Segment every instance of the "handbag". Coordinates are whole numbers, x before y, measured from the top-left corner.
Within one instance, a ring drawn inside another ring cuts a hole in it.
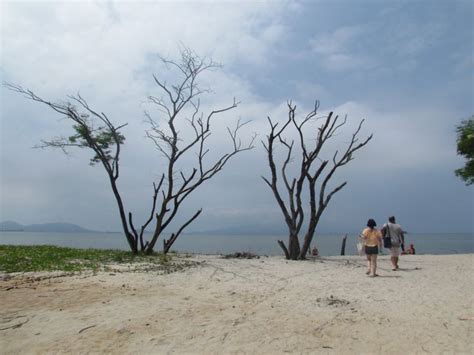
[[[363,256],[365,255],[365,246],[363,238],[360,235],[359,237],[356,246],[357,247],[358,255]]]
[[[388,224],[387,222],[386,235],[383,239],[383,244],[384,248],[386,248],[390,249],[392,246],[390,233],[390,229]]]

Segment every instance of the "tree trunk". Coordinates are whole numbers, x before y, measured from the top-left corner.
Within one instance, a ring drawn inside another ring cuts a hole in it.
[[[110,172],[109,177],[112,189],[118,206],[123,230],[128,243],[133,254],[138,254],[138,249],[137,244],[138,240],[135,240],[135,237],[130,233],[127,225],[127,221],[125,212],[121,196],[116,185],[116,181]]]
[[[300,259],[303,260],[305,259],[307,254],[308,254],[313,236],[310,236],[307,234],[304,239],[303,245],[299,256]]]
[[[177,238],[179,236],[175,234],[172,234],[170,238],[171,239],[163,239],[163,253],[166,254],[170,251],[169,250]]]
[[[286,259],[289,260],[290,258],[290,256],[287,248],[286,247],[286,246],[282,240],[278,240],[278,243],[280,247],[281,247],[284,252]]]
[[[304,260],[305,258],[313,238],[315,233],[316,227],[318,223],[320,214],[316,215],[312,215],[309,223],[307,232],[304,238],[303,245],[303,247],[300,253],[299,258],[299,259]],[[314,209],[313,209],[312,213],[315,214]]]
[[[155,230],[152,237],[150,241],[147,245],[145,249],[145,254],[149,255],[153,253],[153,250],[156,243],[158,239],[161,234],[162,230],[162,226],[160,220],[157,216],[158,221],[155,227]]]
[[[298,238],[298,236],[294,234],[290,234],[289,239],[289,246],[288,250],[289,254],[289,258],[292,260],[298,260],[298,259],[300,255],[300,246]]]

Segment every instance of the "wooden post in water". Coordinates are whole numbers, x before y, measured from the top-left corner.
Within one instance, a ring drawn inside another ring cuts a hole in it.
[[[342,240],[341,250],[341,254],[339,255],[343,255],[341,256],[345,255],[345,251],[347,236],[347,235],[346,233]]]

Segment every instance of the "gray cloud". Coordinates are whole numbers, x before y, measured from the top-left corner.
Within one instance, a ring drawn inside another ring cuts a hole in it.
[[[352,164],[338,173],[336,181],[349,180],[348,186],[336,196],[321,223],[321,230],[341,232],[358,230],[369,216],[384,220],[389,213],[398,215],[410,231],[472,231],[473,192],[454,177],[452,171],[462,164],[455,151],[455,124],[472,113],[472,88],[464,73],[472,61],[472,53],[459,45],[466,34],[461,24],[452,30],[446,24],[457,19],[466,25],[465,18],[456,13],[434,16],[420,24],[421,14],[414,18],[403,14],[403,8],[387,10],[387,27],[369,10],[363,19],[353,16],[347,24],[335,24],[324,31],[313,26],[314,7],[305,2],[141,3],[108,2],[104,3],[28,3],[4,2],[2,6],[4,23],[2,29],[2,79],[20,84],[51,100],[65,100],[67,94],[81,93],[94,108],[106,112],[115,123],[130,123],[124,130],[127,140],[123,150],[120,186],[129,209],[134,212],[138,221],[148,216],[152,182],[157,180],[163,168],[163,161],[151,142],[144,138],[143,110],[148,110],[158,119],[160,113],[146,102],[146,96],[158,93],[150,74],[170,75],[157,59],[157,54],[176,57],[180,42],[224,64],[222,70],[206,73],[201,84],[214,90],[202,100],[204,111],[228,105],[234,96],[241,101],[239,107],[216,121],[212,145],[219,152],[229,148],[226,126],[239,118],[253,121],[244,129],[244,139],[258,131],[256,148],[237,157],[210,185],[204,186],[183,208],[180,220],[204,206],[204,213],[192,227],[196,230],[216,229],[247,224],[263,230],[282,224],[280,213],[270,192],[259,176],[269,174],[264,152],[259,142],[268,131],[267,115],[276,121],[286,120],[286,99],[294,98],[300,116],[308,112],[315,98],[322,98],[321,114],[333,110],[342,115],[348,114],[349,125],[330,147],[337,148],[361,119],[365,118],[364,134],[374,133],[374,139]],[[69,158],[56,151],[31,149],[39,140],[70,132],[69,125],[54,113],[2,88],[1,129],[1,220],[12,219],[24,223],[67,221],[102,230],[119,230],[117,212],[103,170],[86,165],[91,153],[75,151]],[[331,25],[336,19],[329,4],[317,10]],[[434,59],[432,49],[447,51]],[[396,30],[399,17],[404,29]]]

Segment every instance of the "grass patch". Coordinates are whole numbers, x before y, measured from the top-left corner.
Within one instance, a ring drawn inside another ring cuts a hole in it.
[[[117,264],[146,263],[156,265],[159,269],[166,268],[171,265],[172,257],[168,255],[157,253],[150,255],[133,255],[130,251],[114,250],[90,249],[79,249],[59,247],[46,245],[30,246],[0,245],[0,271],[9,273],[14,272],[43,271],[54,271],[58,270],[63,271],[99,270],[107,264]]]

